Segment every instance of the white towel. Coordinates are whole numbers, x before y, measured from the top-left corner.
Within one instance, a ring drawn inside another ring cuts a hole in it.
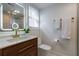
[[[62,34],[62,36],[61,34],[62,38],[67,39],[71,39],[71,19],[69,18],[64,18],[62,21],[62,32],[61,30]]]

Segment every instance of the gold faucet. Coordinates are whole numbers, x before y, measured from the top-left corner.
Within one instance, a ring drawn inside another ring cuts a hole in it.
[[[13,38],[16,38],[20,36],[17,32],[18,32],[18,29],[15,29],[17,30],[13,30],[15,31],[15,35],[13,35]]]

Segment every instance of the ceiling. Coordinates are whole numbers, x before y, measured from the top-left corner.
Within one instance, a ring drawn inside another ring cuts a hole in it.
[[[39,9],[39,10],[43,9],[52,5],[54,3],[30,3],[30,5],[31,5]]]

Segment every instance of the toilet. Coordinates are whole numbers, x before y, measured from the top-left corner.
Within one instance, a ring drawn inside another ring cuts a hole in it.
[[[39,37],[38,39],[38,48],[45,50],[51,50],[52,48],[50,45],[44,44],[41,43],[41,39]]]

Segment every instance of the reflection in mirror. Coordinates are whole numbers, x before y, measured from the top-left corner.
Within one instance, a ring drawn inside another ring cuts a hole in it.
[[[13,23],[17,23],[19,25],[19,29],[24,29],[24,10],[22,6],[18,4],[12,3],[3,3],[3,12],[2,17],[3,15],[2,22],[2,29],[5,30],[12,30],[12,25]]]

